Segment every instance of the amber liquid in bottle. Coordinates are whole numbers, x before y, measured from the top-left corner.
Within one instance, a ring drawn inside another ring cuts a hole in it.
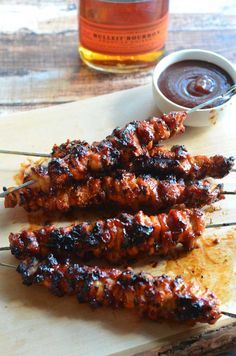
[[[99,70],[110,72],[123,72],[134,71],[154,65],[163,54],[167,34],[169,1],[167,0],[80,0],[79,21],[79,51],[81,59],[89,66]]]

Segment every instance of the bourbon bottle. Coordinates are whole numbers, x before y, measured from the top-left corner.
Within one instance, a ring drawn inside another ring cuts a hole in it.
[[[167,34],[169,5],[169,0],[80,0],[79,21],[79,51],[81,59],[89,66],[96,69],[111,72],[121,72],[134,71],[154,65],[163,54]]]

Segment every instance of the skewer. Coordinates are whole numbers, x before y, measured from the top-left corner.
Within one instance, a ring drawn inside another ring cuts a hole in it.
[[[216,97],[209,100],[190,109],[186,111],[188,115],[189,114],[192,113],[198,110],[203,108],[208,105],[220,99],[229,99],[234,95],[236,94],[236,84],[233,84],[231,88],[222,95]],[[21,155],[27,156],[44,157],[50,158],[51,156],[51,154],[40,153],[30,152],[20,151],[12,150],[8,150],[0,149],[0,153],[4,154]],[[236,170],[232,170],[235,171],[236,171]]]
[[[29,180],[31,181],[28,181],[20,185],[15,187],[9,191],[4,189],[5,191],[1,193],[0,194],[0,198],[5,198],[5,196],[13,192],[30,185],[34,184],[36,182],[33,180]],[[223,191],[223,194],[226,195],[236,195],[236,191]]]
[[[229,223],[224,223],[212,224],[206,225],[205,229],[206,227],[206,229],[210,228],[225,227],[232,226],[236,225],[236,222],[233,222]],[[12,249],[8,246],[4,246],[6,247],[0,247],[0,252],[5,251],[9,251]]]
[[[4,263],[0,262],[0,266],[3,267],[14,269],[17,269],[17,266],[6,263]],[[220,311],[220,314],[222,314],[229,317],[234,318],[236,318],[236,314],[234,313],[224,311]]]
[[[158,214],[152,217],[146,215],[141,211],[134,215],[126,214],[121,214],[112,219],[99,220],[93,223],[83,222],[60,228],[60,234],[58,228],[50,226],[46,226],[34,231],[25,230],[19,233],[11,233],[9,236],[9,247],[1,247],[0,251],[4,251],[8,250],[19,259],[35,256],[41,259],[47,256],[49,252],[57,253],[60,255],[75,256],[82,259],[88,254],[97,258],[103,258],[110,262],[115,263],[142,255],[165,255],[179,244],[186,250],[194,248],[196,239],[201,235],[204,230],[204,221],[202,212],[198,209],[186,209],[180,210],[172,209],[167,213]],[[167,233],[169,237],[175,235],[173,240],[163,238]],[[145,221],[148,226],[145,227],[139,224]],[[55,239],[51,239],[53,233]],[[116,230],[118,225],[120,231]],[[181,231],[177,229],[180,225]],[[170,223],[167,227],[167,221]],[[68,245],[68,236],[70,242]],[[96,251],[93,249],[96,245]],[[74,232],[77,231],[75,237]],[[61,244],[62,238],[64,242]]]
[[[225,223],[210,224],[206,225],[205,229],[211,228],[226,227],[231,226],[235,226],[236,224],[236,220],[235,222]],[[4,247],[0,247],[0,252],[5,251],[10,251],[11,249],[11,247],[10,246],[6,246]],[[49,244],[45,244],[46,247],[51,247],[51,245]]]
[[[228,223],[222,223],[212,224],[206,225],[205,229],[206,227],[206,229],[211,228],[223,227],[232,226],[236,225],[236,222],[232,222]]]
[[[234,318],[236,318],[236,314],[234,313],[227,312],[223,311],[221,311],[221,315],[222,314],[229,317]]]
[[[16,269],[17,267],[17,266],[5,263],[0,262],[0,267],[5,267],[12,268]]]
[[[0,152],[0,153],[4,154],[17,155],[29,156],[42,157],[46,157],[50,158],[51,156],[50,154],[40,153],[31,152],[19,151],[9,150],[5,150],[1,149]]]
[[[232,222],[228,223],[224,223],[210,224],[206,225],[205,229],[206,228],[207,229],[212,228],[225,227],[232,226],[236,225],[236,222]],[[4,246],[6,247],[0,247],[0,252],[4,251],[8,251],[12,249],[8,246]]]
[[[7,191],[4,187],[3,191],[4,190],[1,194],[0,192],[0,198],[3,198],[10,193],[18,190],[25,187],[30,185],[34,183],[34,182],[35,181],[32,180],[28,181],[18,186],[14,187],[11,191]]]

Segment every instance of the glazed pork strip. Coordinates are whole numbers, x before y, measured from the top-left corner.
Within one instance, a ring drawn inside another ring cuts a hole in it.
[[[149,155],[141,156],[132,161],[129,169],[134,172],[155,174],[158,175],[165,175],[172,174],[180,178],[195,180],[203,179],[207,177],[222,178],[230,172],[234,164],[234,157],[230,157],[228,158],[221,155],[215,155],[211,157],[208,157],[204,155],[191,155],[183,145],[177,145],[169,149],[163,146],[155,146],[149,153]]]
[[[110,172],[118,167],[123,169],[126,168],[130,161],[134,158],[147,153],[158,142],[168,139],[185,130],[183,123],[187,115],[185,112],[172,112],[161,116],[160,118],[154,117],[150,119],[142,121],[134,121],[128,124],[123,128],[118,128],[114,130],[110,136],[100,142],[95,142],[91,145],[85,142],[77,141],[68,141],[60,146],[54,145],[52,153],[52,158],[48,164],[48,170],[51,181],[57,185],[62,185],[72,178],[78,181],[84,180],[89,176],[106,172]]]
[[[40,262],[34,257],[21,262],[16,270],[22,275],[23,284],[28,286],[33,285],[43,285],[52,293],[57,296],[72,295],[76,295],[79,303],[89,303],[92,307],[105,306],[120,308],[134,309],[141,316],[154,320],[164,319],[182,322],[188,322],[192,324],[197,322],[213,324],[220,318],[221,314],[219,310],[219,302],[213,293],[207,289],[202,289],[195,283],[185,281],[179,276],[173,279],[165,275],[155,277],[150,274],[142,272],[136,273],[131,269],[127,269],[123,271],[116,269],[104,269],[75,264],[67,260],[61,264],[52,253],[46,259]]]
[[[137,157],[123,165],[126,171],[138,174],[150,174],[154,176],[164,177],[171,174],[179,178],[182,178],[186,180],[196,180],[203,179],[207,177],[222,178],[228,174],[234,165],[234,158],[232,157],[227,158],[220,155],[209,157],[202,155],[195,156],[188,153],[184,146],[175,145],[170,149],[163,146],[155,146],[150,150],[148,154]],[[48,172],[48,167],[45,165],[35,165],[26,170],[24,174],[24,181],[33,180],[40,186],[43,191],[47,190],[53,183],[50,178]],[[112,174],[116,174],[117,170],[113,170]],[[73,184],[73,178],[69,183],[69,184]],[[96,174],[93,171],[95,178]],[[102,176],[101,173],[98,178]]]
[[[10,246],[12,254],[19,259],[23,259],[34,256],[41,259],[50,253],[54,253],[58,256],[73,256],[82,258],[90,256],[95,257],[104,258],[110,262],[120,262],[128,258],[133,258],[141,255],[166,255],[180,244],[188,251],[196,246],[196,240],[204,231],[204,222],[203,213],[197,209],[192,210],[188,209],[179,210],[171,209],[168,214],[164,213],[153,216],[149,216],[140,211],[135,215],[124,213],[115,218],[100,220],[93,223],[89,222],[84,222],[64,227],[46,226],[34,231],[24,230],[19,233],[10,233],[9,238]]]
[[[177,180],[171,177],[165,180],[161,180],[153,178],[147,175],[143,176],[137,176],[131,173],[121,173],[115,177],[107,176],[100,178],[89,178],[84,184],[76,184],[61,188],[52,187],[47,191],[43,191],[36,186],[32,185],[13,192],[9,192],[5,198],[5,208],[11,208],[20,205],[28,211],[34,211],[41,209],[48,211],[66,211],[72,208],[82,208],[104,206],[114,206],[120,208],[130,209],[133,211],[143,210],[148,211],[152,210],[156,212],[161,209],[166,209],[178,204],[184,204],[188,207],[199,207],[210,204],[220,199],[224,198],[222,184],[212,184],[207,180],[186,183],[184,180]]]

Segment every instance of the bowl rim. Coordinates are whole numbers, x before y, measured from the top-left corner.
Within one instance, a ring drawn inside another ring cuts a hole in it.
[[[236,83],[236,69],[232,62],[223,56],[215,52],[207,50],[195,48],[193,49],[185,49],[177,51],[172,52],[160,60],[155,67],[153,72],[152,79],[153,85],[158,94],[165,100],[168,104],[175,105],[178,109],[186,111],[190,110],[191,108],[179,105],[165,96],[160,89],[158,84],[158,80],[162,72],[171,65],[181,61],[188,60],[188,58],[183,58],[174,60],[170,63],[164,64],[171,59],[177,57],[182,54],[187,57],[191,54],[204,54],[209,56],[209,63],[212,63],[211,60],[212,57],[216,58],[230,67],[234,73],[235,78],[232,78],[235,84]],[[222,104],[211,108],[199,109],[195,112],[209,112],[213,110],[219,110],[231,101],[232,97]],[[158,74],[158,71],[161,66],[163,66],[162,70]],[[232,76],[227,70],[223,68],[228,74],[232,77]],[[207,61],[206,59],[202,59],[203,61]],[[197,58],[192,58],[193,60],[196,59],[197,61]]]

